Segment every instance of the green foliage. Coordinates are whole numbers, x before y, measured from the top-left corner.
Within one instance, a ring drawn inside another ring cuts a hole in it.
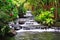
[[[17,18],[18,13],[18,9],[15,7],[12,12],[14,18]]]
[[[44,4],[42,0],[27,0],[33,7],[34,5],[34,9],[37,10],[38,10],[40,7],[41,9]]]
[[[53,7],[49,9],[51,10],[50,11],[54,12],[55,8]]]
[[[58,13],[60,16],[60,8],[58,8]]]
[[[2,11],[0,11],[0,21],[4,23],[8,22],[9,20],[9,18],[10,16]]]
[[[26,0],[0,0],[0,36],[4,36],[3,37],[10,31],[9,25],[8,27],[8,22],[12,21],[16,19],[19,11],[21,12],[19,13],[24,13],[25,11],[24,6],[23,8],[24,4],[23,2]],[[20,10],[17,9],[19,9],[19,5],[20,6]],[[23,5],[20,5],[21,3]]]
[[[21,4],[19,8],[19,13],[25,13],[26,11],[24,7],[24,4]]]
[[[40,22],[39,16],[35,16],[35,18],[34,19],[38,22]]]
[[[20,5],[18,9],[19,14],[19,18],[22,17],[23,17],[24,13],[25,15],[26,9],[24,7],[24,3],[26,3],[26,1],[21,4]]]
[[[20,5],[21,4],[26,1],[24,0],[12,0],[12,3],[17,6],[19,7]]]
[[[41,12],[42,10],[43,12],[43,9],[39,9],[31,13],[35,16],[36,16],[40,14]]]
[[[43,0],[44,4],[48,3],[47,2],[47,0]]]
[[[4,26],[0,26],[0,36],[2,37],[6,36],[9,32],[10,28],[6,25]]]
[[[4,37],[4,36],[8,35],[7,34],[10,30],[9,25],[8,27],[8,22],[13,20],[11,19],[12,17],[11,16],[7,14],[2,11],[0,11],[0,36]]]
[[[35,20],[41,22],[43,24],[47,24],[49,26],[53,24],[54,22],[54,18],[53,20],[54,16],[53,13],[50,11],[41,11],[40,15],[36,16]]]
[[[0,5],[1,3],[0,8],[0,39],[4,38],[2,39],[7,38],[5,36],[9,33],[10,29],[8,25],[8,21],[9,22],[16,19],[18,14],[18,10],[16,6],[12,4],[12,0],[0,0]]]

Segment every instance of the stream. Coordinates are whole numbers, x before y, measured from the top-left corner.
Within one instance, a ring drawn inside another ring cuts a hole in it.
[[[46,26],[44,26],[40,24],[35,21],[33,15],[32,16],[31,11],[27,11],[26,15],[25,16],[24,14],[25,18],[20,18],[16,20],[16,24],[13,23],[13,21],[10,25],[9,23],[10,28],[15,29],[16,29],[17,35],[15,37],[16,40],[60,40],[60,29],[54,28],[49,28]],[[20,24],[21,23],[23,24]],[[13,27],[12,28],[12,26],[13,26]],[[45,28],[46,28],[46,29],[45,30]],[[17,29],[18,29],[18,30],[17,31]]]

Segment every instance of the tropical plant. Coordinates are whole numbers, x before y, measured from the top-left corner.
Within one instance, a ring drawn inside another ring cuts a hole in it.
[[[8,25],[9,22],[15,20],[17,17],[18,12],[16,6],[12,4],[12,0],[0,0],[0,5],[1,3],[0,8],[0,40],[5,40],[8,33],[10,33],[10,29]]]
[[[45,24],[49,26],[53,24],[54,22],[54,18],[53,20],[54,16],[54,15],[52,11],[41,11],[41,12],[37,17],[36,15],[35,20],[42,23],[43,24]],[[53,8],[50,9],[53,10]]]
[[[12,0],[12,3],[18,7],[20,6],[20,4],[24,3],[26,0]]]
[[[20,5],[18,9],[19,14],[19,18],[23,17],[24,13],[25,15],[26,9],[24,7],[24,3],[26,3],[26,1],[21,4]]]
[[[11,21],[11,16],[7,14],[2,11],[0,11],[0,38],[1,40],[5,38],[5,36],[9,33],[10,29],[8,25],[8,22]]]

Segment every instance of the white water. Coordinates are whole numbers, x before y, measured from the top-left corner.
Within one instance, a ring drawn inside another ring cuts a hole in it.
[[[60,32],[60,30],[50,29],[37,29],[25,30],[22,29],[20,30],[15,31],[18,33],[23,32]]]

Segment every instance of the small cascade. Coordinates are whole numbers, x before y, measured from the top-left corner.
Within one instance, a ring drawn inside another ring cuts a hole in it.
[[[24,38],[20,38],[26,36],[25,32],[33,34],[38,33],[51,32],[60,32],[60,30],[59,30],[54,27],[52,30],[52,28],[48,28],[46,29],[44,28],[48,26],[44,26],[40,24],[34,20],[34,17],[31,13],[31,11],[27,11],[26,14],[25,16],[24,14],[24,18],[18,18],[15,22],[11,21],[13,22],[9,22],[9,24],[10,28],[16,30],[17,34],[15,37],[16,40],[24,40]],[[39,40],[37,38],[33,38],[33,40]],[[55,28],[55,29],[54,30],[54,28]]]
[[[32,29],[39,28],[40,24],[37,23],[34,19],[33,14],[32,16],[31,11],[27,11],[26,14],[25,16],[24,14],[24,18],[21,18],[17,19],[15,24],[11,23],[10,24],[9,26],[12,28],[17,29],[18,29],[22,28],[26,30],[27,29]],[[11,27],[11,26],[12,26],[13,27]]]
[[[26,14],[24,15],[24,18],[20,18],[16,20],[15,23],[13,21],[9,23],[9,25],[11,29],[14,29],[18,31],[18,30],[21,30],[22,31],[23,30],[24,31],[24,30],[31,30],[32,31],[32,30],[38,29],[39,30],[39,29],[43,31],[45,28],[47,28],[45,31],[49,29],[48,26],[44,26],[40,24],[34,20],[34,16],[33,16],[31,11],[27,11]],[[50,30],[52,30],[52,28]],[[55,28],[56,29],[55,27],[53,29]],[[43,29],[43,30],[42,29]]]

